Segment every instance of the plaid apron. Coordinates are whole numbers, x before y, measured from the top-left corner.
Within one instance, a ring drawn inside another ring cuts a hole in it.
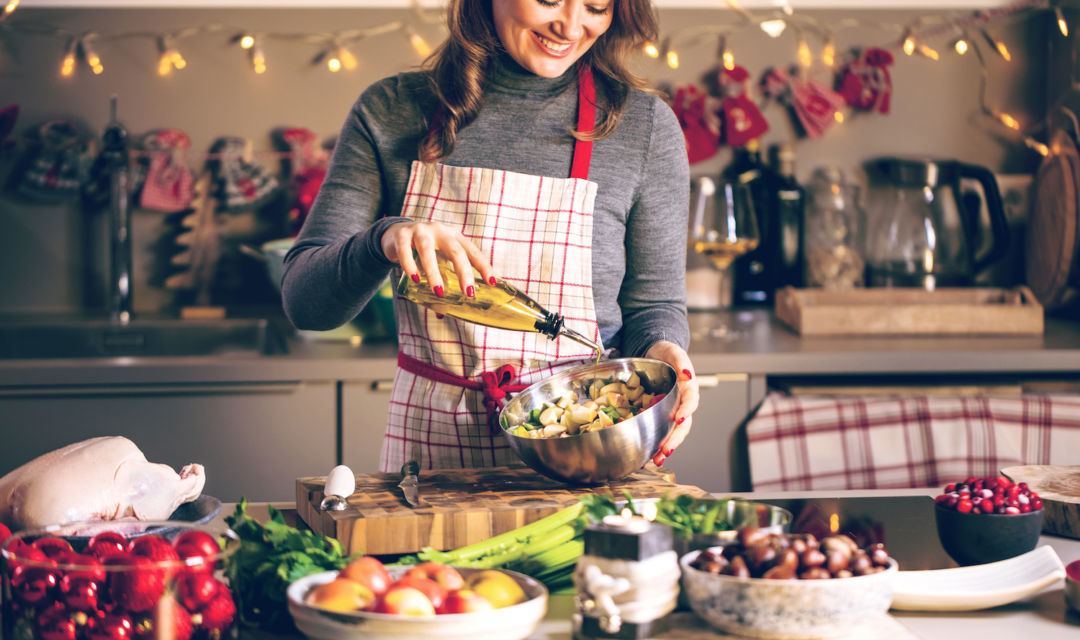
[[[507,392],[518,391],[562,369],[595,357],[594,352],[569,340],[551,340],[538,333],[495,329],[437,314],[398,296],[394,302],[398,329],[399,365],[394,382],[380,464],[383,472],[397,471],[404,462],[415,459],[425,469],[501,466],[518,460],[500,432],[489,424],[489,412],[496,411]],[[570,178],[552,178],[491,169],[413,162],[401,215],[417,220],[434,221],[456,227],[483,251],[499,276],[549,310],[563,315],[566,325],[600,344],[591,285],[592,214],[597,185],[587,179],[592,142],[575,141]],[[579,74],[578,130],[592,130],[595,120],[595,92],[591,71],[583,67]],[[401,270],[396,268],[391,278],[401,278]]]

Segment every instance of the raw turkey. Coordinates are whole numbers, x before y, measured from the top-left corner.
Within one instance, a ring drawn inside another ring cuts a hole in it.
[[[79,521],[110,520],[165,520],[181,504],[195,499],[201,494],[205,481],[204,468],[198,464],[187,464],[178,474],[168,465],[148,462],[141,450],[129,439],[117,435],[87,439],[47,453],[26,463],[0,478],[0,520],[14,529],[28,528]]]

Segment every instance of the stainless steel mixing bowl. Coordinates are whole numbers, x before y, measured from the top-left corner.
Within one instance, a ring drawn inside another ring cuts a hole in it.
[[[641,358],[620,358],[571,368],[529,387],[512,398],[500,413],[500,424],[511,447],[526,465],[553,479],[572,484],[595,485],[622,478],[641,468],[649,459],[672,427],[671,417],[678,395],[675,370],[663,361]],[[555,401],[570,391],[581,393],[594,379],[627,378],[635,371],[650,394],[665,393],[661,401],[633,417],[601,430],[572,436],[546,439],[520,437],[506,431],[525,421],[532,409],[541,407],[546,401]]]

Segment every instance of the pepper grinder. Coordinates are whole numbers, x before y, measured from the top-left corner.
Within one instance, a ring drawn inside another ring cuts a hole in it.
[[[679,591],[680,572],[677,555],[673,548],[673,532],[670,526],[652,522],[640,517],[619,516],[606,517],[586,528],[584,535],[584,553],[578,560],[573,578],[576,590],[573,626],[575,640],[590,640],[611,638],[636,639],[653,637],[666,629],[664,617],[675,608]]]

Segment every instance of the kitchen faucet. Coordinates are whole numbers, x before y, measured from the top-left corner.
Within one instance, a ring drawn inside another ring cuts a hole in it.
[[[111,321],[126,325],[133,319],[132,298],[132,260],[131,227],[129,193],[131,176],[128,159],[127,132],[117,119],[117,94],[110,96],[110,120],[103,134],[103,146],[101,157],[109,178],[110,281],[109,313]]]

